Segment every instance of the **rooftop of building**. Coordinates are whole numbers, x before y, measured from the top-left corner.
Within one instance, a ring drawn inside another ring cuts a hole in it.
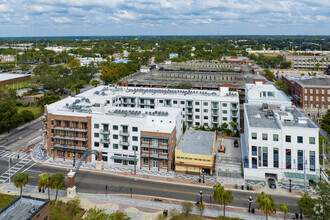
[[[155,98],[160,99],[178,99],[193,100],[218,101],[217,98],[220,98],[224,101],[237,101],[238,97],[238,92],[230,92],[228,88],[224,87],[221,88],[221,91],[193,90],[181,89],[153,88],[144,88],[128,87],[106,86],[99,86],[78,95],[78,97],[83,97],[91,99],[89,100],[96,99],[101,100],[105,100],[118,97],[141,97],[155,99]]]
[[[313,128],[318,129],[314,122],[311,121],[311,119],[307,118],[294,106],[289,107],[281,105],[275,104],[274,105],[263,103],[265,104],[244,104],[245,116],[247,116],[249,125],[251,127],[265,128],[276,129],[280,129],[283,127],[309,128]]]
[[[254,84],[246,84],[246,90],[245,97],[246,95],[246,100],[251,101],[270,102],[268,101],[275,102],[286,102],[291,105],[291,101],[289,97],[282,91],[278,89],[272,84],[262,84],[261,82],[257,82]]]
[[[0,81],[4,81],[14,79],[20,78],[28,75],[20,74],[15,74],[1,73],[0,76]]]
[[[330,88],[330,78],[312,78],[308,79],[302,79],[298,80],[298,82],[305,86],[325,86]]]
[[[194,130],[187,130],[184,134],[177,148],[178,150],[182,150],[182,153],[192,154],[207,155],[212,155],[214,140],[215,136],[215,132],[210,131]]]
[[[327,54],[323,54],[325,55],[319,55],[315,56],[311,55],[289,55],[283,57],[296,58],[326,58],[330,56]],[[311,53],[314,51],[307,51]]]
[[[319,79],[323,80],[327,78],[328,78],[328,76],[323,74],[309,75],[301,75],[300,73],[298,74],[282,74],[282,77],[284,77],[288,80],[292,81],[296,80],[300,80],[315,79]]]
[[[33,217],[35,215],[45,206],[49,203],[49,200],[42,199],[38,198],[24,196],[20,196],[22,197],[19,197],[6,207],[2,210],[0,212],[0,219],[20,220],[25,219],[29,219]]]

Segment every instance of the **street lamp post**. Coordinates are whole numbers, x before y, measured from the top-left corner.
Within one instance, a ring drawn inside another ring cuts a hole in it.
[[[251,205],[253,201],[253,199],[251,195],[248,199],[249,203],[249,209],[248,211],[250,214],[251,210]]]
[[[291,185],[292,179],[289,179],[290,184],[289,187],[289,191],[291,194]]]
[[[202,171],[202,178],[204,184],[205,182],[205,173],[206,175],[204,168]]]
[[[73,167],[75,167],[75,156],[73,156]]]
[[[202,189],[199,193],[200,197],[200,204],[203,204],[203,196],[202,198],[203,194],[203,192]]]

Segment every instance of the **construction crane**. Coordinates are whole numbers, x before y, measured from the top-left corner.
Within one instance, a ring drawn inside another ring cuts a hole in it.
[[[223,145],[223,141],[225,137],[225,135],[222,136],[220,133],[221,143],[219,147],[218,151],[221,152],[225,153],[225,146]]]

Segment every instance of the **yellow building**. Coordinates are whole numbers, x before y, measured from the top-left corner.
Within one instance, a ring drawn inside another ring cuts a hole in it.
[[[175,150],[175,171],[179,173],[196,174],[201,174],[203,169],[208,174],[212,175],[215,167],[216,149],[216,132],[211,131],[193,130],[187,130],[183,136]]]

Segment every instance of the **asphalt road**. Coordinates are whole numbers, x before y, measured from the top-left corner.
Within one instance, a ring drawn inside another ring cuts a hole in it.
[[[195,202],[200,200],[199,193],[201,189],[203,192],[203,200],[207,203],[213,202],[210,196],[213,194],[213,190],[209,188],[197,186],[174,184],[163,182],[158,182],[135,178],[130,177],[118,176],[110,174],[105,174],[97,172],[79,170],[76,179],[77,192],[101,194],[130,194],[130,189],[132,189],[132,193],[135,194],[153,196],[159,198],[167,198],[183,200],[187,200]],[[51,174],[58,172],[69,173],[69,168],[61,168],[45,166],[31,162],[25,166],[22,170],[31,167],[25,172],[29,173],[30,177],[29,185],[37,186],[40,173],[48,172]],[[255,201],[258,195],[259,194],[247,191],[233,191],[234,201],[230,206],[234,206],[248,208],[248,199],[250,195]],[[278,210],[281,203],[287,203],[292,213],[298,212],[296,206],[298,198],[294,197],[288,197],[284,196],[272,195],[272,197],[278,205]],[[8,166],[8,162],[0,159],[0,167]],[[255,202],[251,207],[256,208]],[[3,168],[1,168],[0,171],[2,172]]]

